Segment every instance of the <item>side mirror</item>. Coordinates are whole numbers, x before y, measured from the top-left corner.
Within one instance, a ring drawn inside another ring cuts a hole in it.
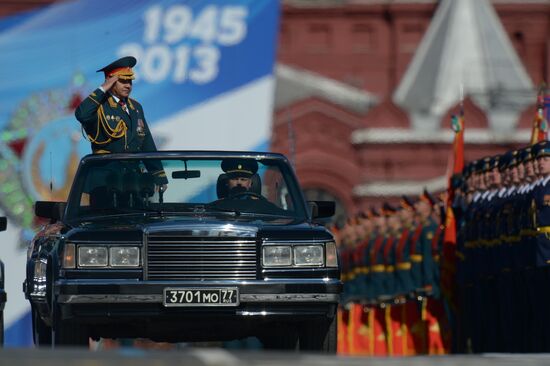
[[[335,201],[307,201],[311,208],[311,215],[313,219],[320,218],[325,218],[332,217],[335,213]]]
[[[5,217],[0,217],[0,231],[5,231],[7,227],[7,218]]]
[[[62,219],[66,206],[66,202],[37,201],[36,200],[35,207],[35,215],[44,218],[48,218],[54,221],[57,221]]]

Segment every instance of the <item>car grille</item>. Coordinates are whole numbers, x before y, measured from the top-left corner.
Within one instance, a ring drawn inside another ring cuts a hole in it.
[[[148,235],[147,244],[147,259],[146,278],[150,280],[244,280],[257,278],[257,252],[255,240],[225,237],[221,238],[205,238],[187,237],[171,234],[156,233]]]

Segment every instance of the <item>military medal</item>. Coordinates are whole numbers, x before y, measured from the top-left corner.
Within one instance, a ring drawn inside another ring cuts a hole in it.
[[[145,137],[145,127],[144,123],[142,119],[138,119],[137,124],[137,126],[136,131],[139,137]]]

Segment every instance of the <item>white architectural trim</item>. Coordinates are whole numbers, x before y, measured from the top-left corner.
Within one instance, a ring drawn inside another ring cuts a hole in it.
[[[430,192],[442,191],[447,188],[447,177],[442,176],[433,179],[422,181],[400,181],[396,182],[380,181],[375,181],[356,186],[353,191],[354,195],[358,197],[369,196],[390,196],[413,195],[420,195],[425,188]]]
[[[450,130],[438,130],[432,131],[416,130],[400,128],[368,128],[354,131],[351,138],[353,144],[389,144],[393,143],[397,144],[404,143],[452,143],[454,136],[454,132]],[[487,129],[466,128],[465,133],[465,143],[470,144],[518,143],[529,143],[532,130],[528,129],[517,130],[512,133],[499,133],[495,131]]]

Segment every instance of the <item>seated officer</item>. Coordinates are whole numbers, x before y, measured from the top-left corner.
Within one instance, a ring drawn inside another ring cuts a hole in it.
[[[218,194],[219,198],[230,198],[247,197],[257,199],[262,197],[260,192],[261,188],[261,184],[259,182],[259,177],[256,173],[258,169],[258,165],[255,160],[245,159],[226,159],[221,162],[221,167],[225,174],[221,176],[218,181]]]

